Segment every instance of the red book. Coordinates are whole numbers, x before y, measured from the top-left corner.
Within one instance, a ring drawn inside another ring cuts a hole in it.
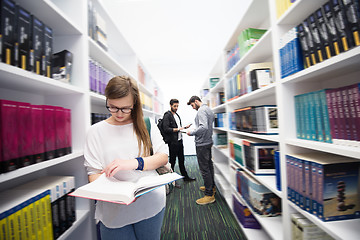
[[[66,109],[65,107],[65,120],[66,144],[65,143],[66,149],[66,154],[70,154],[72,151],[72,138],[71,121],[71,109]]]
[[[43,115],[43,107],[40,105],[31,105],[31,113],[32,131],[33,135],[32,139],[33,157],[33,163],[36,163],[41,162],[45,160],[45,151],[44,136]]]
[[[55,142],[56,148],[56,157],[60,157],[66,154],[65,149],[66,151],[66,130],[65,125],[66,127],[65,116],[65,112],[64,108],[60,107],[54,107],[55,109],[55,122],[56,138]]]
[[[32,134],[33,129],[32,126],[31,107],[30,103],[20,102],[19,101],[18,108],[18,121],[19,143],[19,158],[18,167],[22,167],[31,165],[33,163],[32,159],[33,153],[33,147],[32,142],[33,132]]]
[[[52,159],[56,157],[55,153],[56,147],[56,139],[55,118],[55,106],[43,105],[43,122],[44,132],[45,152],[45,159],[47,160]]]
[[[1,156],[2,154],[1,163],[1,172],[7,172],[15,170],[18,167],[17,164],[19,156],[19,142],[17,125],[18,115],[17,117],[18,111],[18,102],[5,100],[0,100],[0,131],[2,142],[1,140],[2,149]]]

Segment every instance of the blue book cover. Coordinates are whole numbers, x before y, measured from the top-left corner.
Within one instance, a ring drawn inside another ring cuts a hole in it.
[[[321,111],[321,115],[322,113],[321,119],[323,128],[324,138],[324,142],[331,143],[332,143],[331,131],[330,126],[329,117],[328,106],[326,98],[326,89],[324,89],[319,91],[318,90],[319,101],[320,99]]]

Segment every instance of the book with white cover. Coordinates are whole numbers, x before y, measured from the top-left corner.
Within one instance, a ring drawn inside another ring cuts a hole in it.
[[[138,197],[155,189],[161,186],[182,178],[184,177],[174,172],[161,175],[147,176],[140,178],[137,182],[121,181],[113,177],[108,177],[104,174],[100,175],[95,181],[91,182],[80,187],[73,192],[68,195],[85,198],[116,203],[129,205],[131,203]]]

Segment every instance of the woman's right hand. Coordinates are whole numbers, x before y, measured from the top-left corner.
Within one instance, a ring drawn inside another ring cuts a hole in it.
[[[115,159],[101,171],[101,173],[105,173],[107,177],[111,177],[115,175],[118,171],[125,170],[134,170],[138,167],[138,163],[136,159],[126,160],[119,159]]]

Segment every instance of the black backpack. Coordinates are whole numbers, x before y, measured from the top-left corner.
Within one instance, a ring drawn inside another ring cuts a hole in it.
[[[158,119],[158,121],[157,125],[159,129],[165,143],[168,143],[166,134],[165,133],[163,127],[163,119],[159,118],[161,119]]]

